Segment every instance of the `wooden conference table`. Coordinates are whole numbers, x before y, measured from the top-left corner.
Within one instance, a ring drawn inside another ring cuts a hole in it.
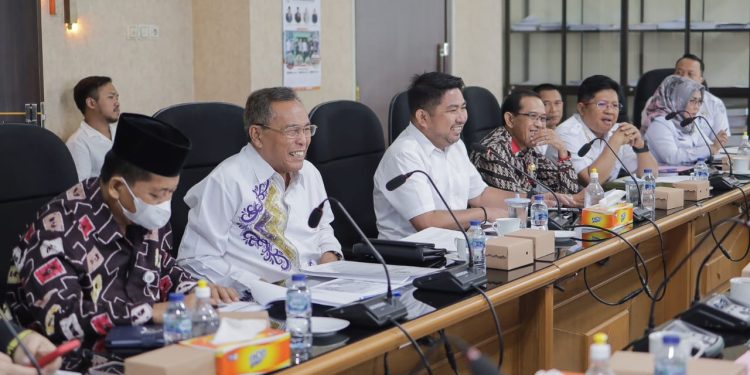
[[[588,283],[599,296],[608,301],[617,301],[642,286],[634,269],[634,253],[622,239],[614,238],[605,241],[557,249],[556,254],[533,265],[510,271],[488,270],[489,285],[486,290],[500,317],[505,341],[503,374],[533,374],[537,369],[555,368],[567,370],[585,371],[589,346],[595,332],[608,332],[614,351],[643,335],[648,322],[650,299],[643,293],[622,305],[611,307],[598,302],[586,291],[581,270],[588,266]],[[334,336],[315,340],[313,359],[285,370],[282,374],[384,374],[384,355],[392,374],[409,373],[422,363],[406,337],[395,327],[373,330],[351,327]],[[415,338],[431,338],[433,343],[438,341],[439,330],[475,345],[495,363],[499,352],[494,323],[485,300],[477,293],[462,295],[418,291],[410,286],[403,290],[402,300],[410,311],[403,327]],[[719,239],[731,228],[732,222],[726,220],[739,214],[744,197],[738,188],[699,202],[686,202],[684,207],[666,211],[658,210],[656,223],[663,234],[667,271],[671,272],[709,230],[709,219],[716,227],[715,234]],[[671,280],[664,299],[656,304],[656,324],[665,322],[689,307],[694,293],[698,267],[715,244],[710,236]],[[638,247],[646,261],[651,289],[655,291],[663,279],[659,234],[652,224],[645,222],[624,233],[623,237]],[[736,263],[728,260],[717,250],[704,268],[699,285],[702,295],[728,289],[729,279],[740,274],[749,257]],[[741,257],[748,245],[750,233],[743,225],[736,225],[722,243],[734,258]],[[431,349],[429,340],[421,340],[423,352],[432,352],[429,359],[435,373],[452,373],[442,345]],[[462,373],[468,373],[463,355],[456,353]],[[270,310],[273,317],[282,308],[277,306]],[[741,189],[750,196],[750,184]]]

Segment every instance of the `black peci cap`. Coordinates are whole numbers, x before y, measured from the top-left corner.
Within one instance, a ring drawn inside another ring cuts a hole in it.
[[[157,119],[144,115],[128,113],[122,113],[118,122],[115,138],[113,142],[112,152],[120,158],[142,169],[155,174],[167,177],[173,177],[179,175],[191,147],[191,142],[184,134],[174,127]]]

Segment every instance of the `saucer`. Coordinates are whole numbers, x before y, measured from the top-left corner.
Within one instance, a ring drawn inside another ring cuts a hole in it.
[[[312,333],[317,336],[323,336],[332,335],[341,330],[349,326],[350,322],[346,320],[336,318],[326,317],[315,317],[315,316],[311,318],[312,324]]]

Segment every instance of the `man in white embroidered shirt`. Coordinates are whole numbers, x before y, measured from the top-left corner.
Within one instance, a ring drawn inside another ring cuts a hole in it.
[[[66,144],[73,158],[80,181],[93,177],[99,176],[106,154],[112,147],[120,112],[119,95],[110,78],[103,76],[90,76],[79,81],[74,88],[74,102],[84,117],[79,129],[68,138]]]
[[[507,214],[504,199],[515,195],[510,192],[487,186],[468,157],[465,144],[459,138],[467,118],[466,105],[462,92],[464,84],[460,78],[437,72],[431,72],[415,77],[408,91],[411,122],[384,154],[374,176],[374,205],[380,239],[399,239],[429,227],[457,229],[451,217],[425,176],[421,174],[414,174],[400,187],[392,191],[386,189],[385,184],[398,175],[421,169],[431,176],[463,227],[468,228],[470,220],[490,221]]]
[[[206,278],[215,284],[247,290],[259,280],[272,283],[282,282],[302,267],[341,259],[340,245],[334,236],[330,223],[334,217],[328,206],[318,228],[309,228],[307,222],[310,212],[327,197],[319,171],[305,159],[305,154],[316,129],[310,122],[306,110],[294,91],[283,86],[258,90],[248,97],[244,117],[249,143],[241,151],[222,162],[204,179],[188,191],[184,200],[190,208],[186,230],[179,249],[178,262],[192,273]]]

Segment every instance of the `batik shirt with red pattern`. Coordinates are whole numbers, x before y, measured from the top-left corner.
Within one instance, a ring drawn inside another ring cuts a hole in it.
[[[185,292],[194,287],[195,281],[187,272],[177,266],[170,254],[172,246],[170,225],[151,231],[131,224],[123,235],[102,195],[98,178],[91,178],[81,182],[52,200],[38,212],[36,220],[31,223],[12,252],[13,263],[8,274],[8,302],[12,312],[22,325],[34,327],[57,343],[77,337],[94,337],[104,335],[114,325],[138,325],[152,321],[152,307],[154,303],[166,301],[170,292]]]

